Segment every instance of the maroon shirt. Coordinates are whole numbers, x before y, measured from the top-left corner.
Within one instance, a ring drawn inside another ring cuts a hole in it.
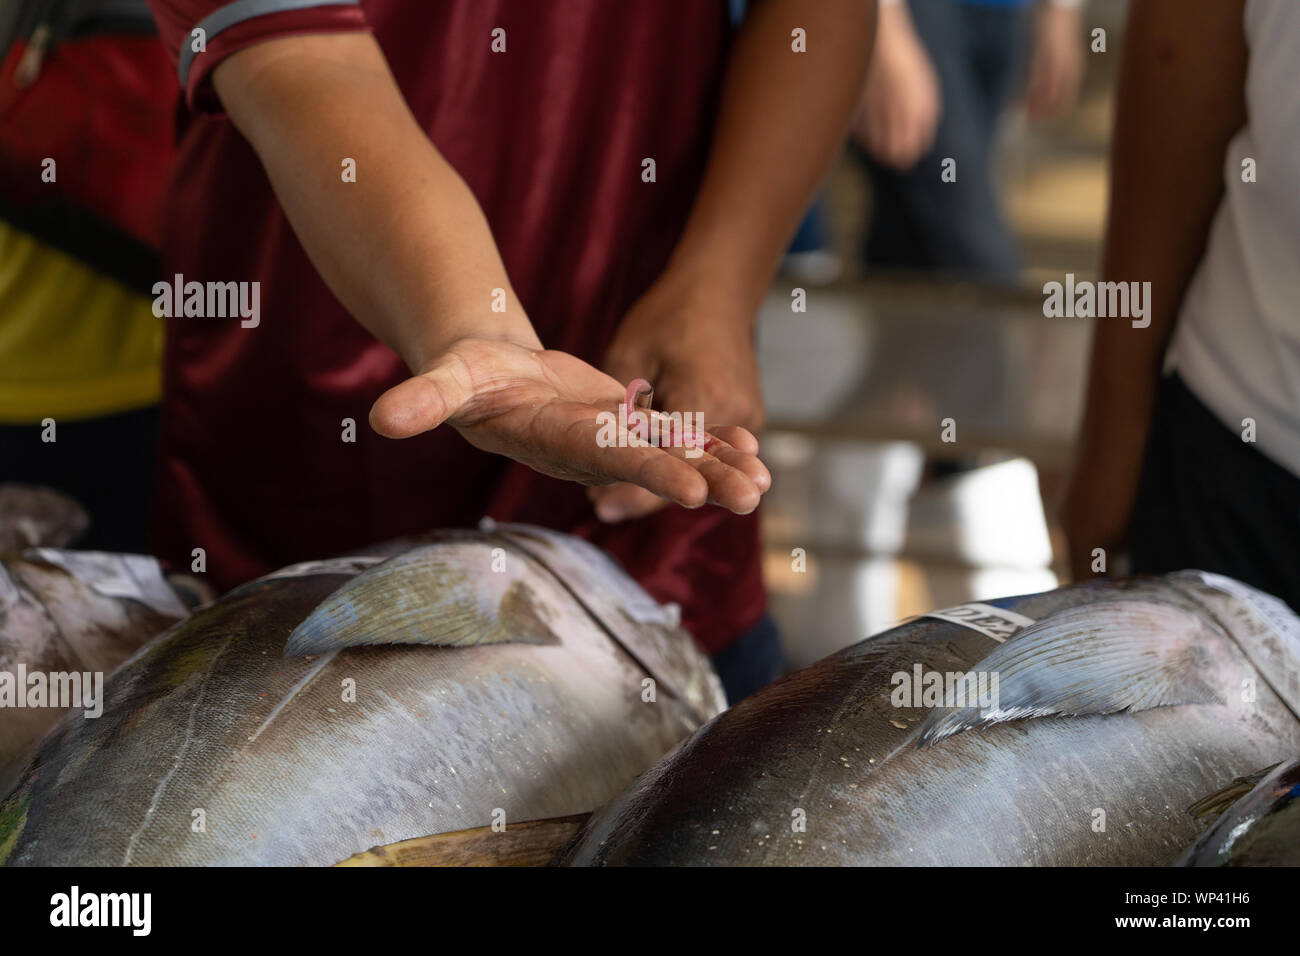
[[[228,587],[290,562],[326,556],[402,534],[475,524],[481,516],[535,523],[583,535],[610,551],[658,600],[680,602],[685,623],[707,649],[716,652],[753,625],[764,609],[755,514],[740,518],[712,506],[693,512],[675,506],[649,518],[606,527],[597,521],[581,486],[544,477],[504,458],[476,451],[450,427],[400,442],[379,437],[365,423],[374,398],[409,375],[399,358],[357,324],[329,292],[293,235],[252,149],[224,116],[197,112],[183,126],[165,236],[166,274],[199,281],[261,280],[261,325],[245,330],[236,319],[169,319],[156,538],[158,553],[184,566],[201,546],[217,586]],[[660,273],[682,229],[703,172],[729,40],[729,23],[722,0],[628,3],[597,0],[367,0],[360,4],[323,4],[257,16],[222,30],[207,29],[206,51],[195,56],[184,79],[190,106],[215,109],[208,75],[221,58],[260,39],[297,33],[368,28],[374,33],[418,122],[467,183],[486,213],[513,285],[543,343],[598,365],[622,315]],[[152,0],[166,47],[175,53],[221,0]],[[657,183],[641,181],[642,158],[656,159]],[[355,444],[341,441],[343,418],[357,421]],[[491,52],[492,30],[505,29],[507,52]]]

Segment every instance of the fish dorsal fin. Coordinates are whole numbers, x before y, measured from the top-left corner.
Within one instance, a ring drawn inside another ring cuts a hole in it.
[[[406,644],[459,647],[508,642],[540,644],[558,644],[540,589],[550,584],[526,556],[516,555],[502,561],[500,542],[462,538],[418,547],[383,561],[355,576],[318,605],[291,633],[284,652],[287,658],[363,645]]]
[[[917,746],[929,746],[947,737],[972,728],[1016,719],[1055,715],[1082,716],[1141,710],[1167,705],[1220,702],[1200,675],[1210,670],[1207,642],[1219,639],[1202,617],[1177,605],[1146,600],[1119,600],[1090,603],[1060,611],[1024,629],[977,663],[972,673],[987,676],[985,685],[997,687],[990,706],[950,706],[934,711],[922,727]]]

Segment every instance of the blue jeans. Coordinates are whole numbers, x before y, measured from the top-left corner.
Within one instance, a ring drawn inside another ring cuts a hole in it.
[[[798,253],[827,250],[831,244],[830,231],[826,216],[824,195],[819,194],[813,201],[788,249],[788,253]]]
[[[786,666],[778,629],[770,614],[766,612],[757,624],[733,643],[711,658],[724,687],[729,705],[733,705],[781,676]]]

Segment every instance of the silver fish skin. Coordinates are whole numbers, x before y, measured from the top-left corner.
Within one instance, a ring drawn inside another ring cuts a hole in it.
[[[152,557],[34,548],[20,553],[0,556],[0,674],[16,682],[20,673],[102,675],[103,679],[153,637],[189,614],[171,591],[157,562]],[[0,689],[0,792],[5,792],[30,751],[68,708],[4,706],[4,692]]]
[[[525,528],[504,527],[492,533],[446,533],[381,562],[375,555],[297,565],[237,588],[156,639],[109,681],[104,715],[97,720],[66,719],[46,741],[11,795],[0,803],[0,855],[11,865],[328,865],[371,847],[438,833],[589,812],[606,801],[724,704],[715,676],[688,634],[665,619],[613,630],[573,595],[581,587],[616,592],[630,584],[610,561],[586,543]],[[655,682],[638,658],[662,665],[658,653],[692,676],[686,687]],[[545,565],[515,541],[546,539],[570,564]],[[579,588],[564,577],[578,566],[588,575]]]
[[[1187,852],[1179,861],[1180,866],[1300,866],[1300,756],[1271,768],[1252,789],[1233,803]]]
[[[571,865],[1168,865],[1195,839],[1201,827],[1183,808],[1224,781],[1297,752],[1300,723],[1279,692],[1289,695],[1289,669],[1300,655],[1300,622],[1276,600],[1238,584],[1194,571],[1155,578],[1082,585],[994,602],[1034,622],[1000,643],[976,630],[933,617],[920,617],[795,672],[715,718],[590,820],[562,857]],[[925,672],[999,675],[996,706],[961,707],[953,702],[890,698],[919,664]]]

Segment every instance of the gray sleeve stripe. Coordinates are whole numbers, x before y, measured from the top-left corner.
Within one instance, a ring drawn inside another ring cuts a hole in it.
[[[203,29],[205,36],[205,44],[209,42],[218,34],[238,24],[260,16],[291,10],[330,6],[356,5],[359,0],[237,0],[217,10],[200,22],[194,29]],[[179,77],[182,89],[187,89],[190,69],[197,54],[193,50],[193,29],[182,42],[179,59]]]

